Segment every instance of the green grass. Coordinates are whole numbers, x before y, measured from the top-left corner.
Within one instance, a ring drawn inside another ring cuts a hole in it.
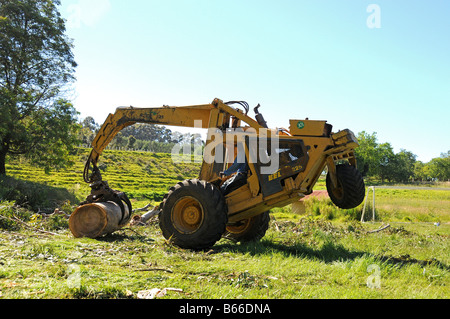
[[[430,222],[450,222],[450,191],[446,190],[429,190],[383,189],[376,189],[376,193],[375,206],[383,217],[393,219],[407,221]]]
[[[46,218],[36,214],[38,209],[59,207],[69,215],[78,200],[82,200],[89,192],[89,187],[82,182],[82,170],[88,151],[82,150],[75,157],[76,167],[47,175],[19,160],[8,164],[9,179],[2,182],[0,189],[0,243],[0,298],[11,299],[22,298],[63,299],[86,298],[90,299],[137,298],[138,291],[169,287],[180,288],[183,292],[169,292],[164,298],[202,299],[207,298],[249,299],[394,298],[415,298],[446,299],[450,298],[449,285],[450,192],[434,190],[404,190],[376,189],[377,221],[360,224],[361,207],[351,210],[339,210],[328,200],[308,200],[305,215],[294,215],[289,207],[273,209],[269,230],[260,243],[237,244],[222,238],[209,252],[195,252],[174,247],[162,237],[156,218],[146,227],[128,227],[101,239],[74,239],[67,227],[67,220],[61,214]],[[170,155],[133,152],[107,151],[101,162],[104,177],[113,188],[123,190],[131,195],[135,208],[157,200],[158,196],[179,180],[196,177],[199,164],[171,164]],[[391,227],[379,232],[369,233],[388,223]],[[23,207],[16,206],[11,197],[19,198]],[[320,179],[316,188],[324,188],[324,180]],[[433,225],[439,220],[440,226]]]
[[[450,192],[448,183],[441,183],[441,184],[416,187],[413,185],[401,185],[399,184],[391,185],[392,188],[375,188],[375,201],[376,219],[381,220],[404,222],[430,222],[450,223]],[[328,200],[314,201],[313,199],[309,204],[312,214],[319,215],[326,218],[347,220],[351,219],[360,220],[363,204],[353,210],[342,210],[338,209]],[[372,199],[373,193],[371,190],[367,201],[366,216],[372,216]],[[315,186],[315,190],[322,190],[326,189],[325,180],[322,176]],[[399,186],[411,188],[409,189],[398,189]],[[365,182],[367,186],[373,184]]]
[[[104,180],[108,181],[111,188],[126,192],[134,204],[138,206],[147,202],[159,202],[170,187],[187,178],[197,178],[201,166],[197,163],[172,163],[171,154],[162,154],[145,152],[112,151],[108,150],[102,154],[99,165]],[[16,198],[20,195],[25,199],[19,203],[28,203],[33,210],[52,210],[66,200],[76,204],[84,199],[91,192],[88,184],[84,183],[82,176],[85,162],[91,150],[80,148],[76,155],[72,155],[71,160],[76,164],[67,170],[55,171],[50,174],[45,174],[44,170],[32,166],[24,160],[15,160],[6,165],[8,180],[2,183],[10,188],[2,187],[0,191],[0,199]],[[24,197],[35,196],[40,186],[45,198],[28,201]],[[64,196],[52,196],[52,192],[57,193],[65,192]],[[35,185],[35,190],[29,191],[31,185]],[[50,202],[44,199],[53,197]],[[21,194],[17,194],[13,189],[18,190]],[[25,187],[17,187],[18,183]],[[27,181],[26,185],[21,181]]]
[[[368,234],[367,230],[377,228],[379,224],[353,225],[338,224],[305,218],[298,222],[273,222],[266,237],[259,243],[237,245],[222,238],[210,252],[194,252],[179,249],[167,243],[162,237],[156,223],[131,230],[126,229],[99,240],[72,238],[67,231],[59,231],[53,236],[28,231],[12,232],[0,231],[0,289],[2,298],[136,298],[139,291],[155,288],[173,287],[182,289],[183,293],[173,292],[163,298],[209,299],[228,298],[274,299],[309,298],[448,298],[449,273],[448,239],[450,230],[447,226],[441,228],[397,225],[384,232]],[[367,283],[373,273],[368,273],[369,265],[375,265],[379,271],[379,288],[369,288]]]

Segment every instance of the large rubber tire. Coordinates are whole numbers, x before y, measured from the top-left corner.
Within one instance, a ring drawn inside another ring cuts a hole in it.
[[[229,238],[237,242],[253,242],[260,241],[265,235],[269,227],[270,218],[269,211],[268,211],[261,214],[246,220],[241,221],[238,225],[227,226],[226,231],[223,237]]]
[[[202,250],[211,248],[221,237],[225,230],[228,219],[226,202],[219,189],[213,185],[204,181],[196,180],[187,180],[177,184],[169,190],[160,206],[159,223],[164,237],[169,240],[175,245],[183,249]]]
[[[338,184],[337,187],[334,187],[329,172],[326,179],[326,185],[328,193],[333,203],[338,207],[344,209],[351,209],[360,205],[363,201],[365,197],[365,184],[362,175],[357,169],[357,168],[348,164],[336,165],[336,172]]]

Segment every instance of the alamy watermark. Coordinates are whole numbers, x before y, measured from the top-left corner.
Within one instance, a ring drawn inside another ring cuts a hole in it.
[[[97,24],[108,12],[111,8],[111,4],[110,0],[78,0],[74,3],[70,4],[67,8],[66,14],[68,15],[67,22],[67,28],[79,28],[83,26],[91,27]]]
[[[381,271],[379,266],[375,264],[368,265],[367,272],[370,273],[372,274],[368,277],[366,282],[367,286],[368,287],[372,289],[376,288],[377,289],[381,288]]]
[[[261,174],[271,174],[279,169],[279,154],[282,150],[279,144],[279,137],[265,128],[261,128],[257,130],[253,128],[244,128],[228,129],[225,132],[217,128],[209,128],[207,142],[205,146],[202,150],[202,156],[194,156],[192,159],[193,150],[197,149],[202,146],[197,140],[192,143],[178,143],[172,149],[171,154],[173,163],[179,163],[204,162],[208,164],[239,164],[258,163]],[[202,128],[202,121],[195,121],[195,128]]]
[[[367,13],[371,13],[370,14],[367,19],[366,24],[369,29],[380,29],[381,27],[381,8],[379,5],[375,4],[371,4],[366,8]]]
[[[81,269],[79,265],[75,264],[69,264],[67,268],[67,272],[68,276],[66,282],[68,288],[73,289],[80,289],[81,285]]]

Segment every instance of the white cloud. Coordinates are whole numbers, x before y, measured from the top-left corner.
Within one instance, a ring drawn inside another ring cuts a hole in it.
[[[111,6],[110,0],[78,0],[77,3],[72,4],[67,7],[68,18],[67,21],[67,28],[79,28],[83,26],[91,27],[98,23],[105,14],[110,10]]]

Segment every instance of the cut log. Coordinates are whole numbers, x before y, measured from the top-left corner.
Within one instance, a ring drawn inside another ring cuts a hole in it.
[[[102,203],[96,203],[88,204],[78,207],[71,215],[69,221],[69,227],[75,238],[79,238],[86,237],[94,239],[114,232],[122,228],[126,223],[121,223],[121,221],[128,221],[130,214],[127,205],[124,205],[125,212],[123,214],[119,205],[113,202],[106,202]]]

